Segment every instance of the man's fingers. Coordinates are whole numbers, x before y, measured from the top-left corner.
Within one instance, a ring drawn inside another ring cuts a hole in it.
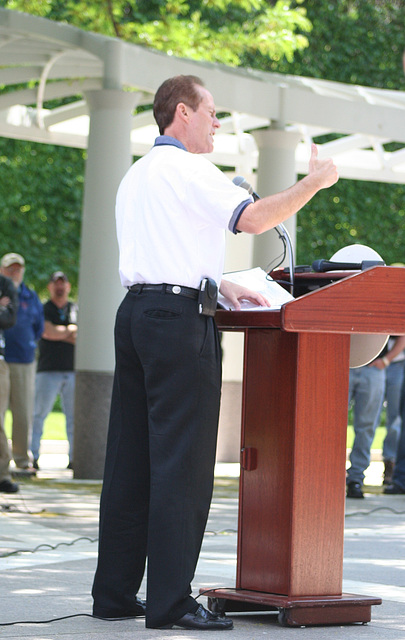
[[[318,149],[316,144],[314,143],[312,143],[311,148],[311,160],[316,160],[318,156]]]

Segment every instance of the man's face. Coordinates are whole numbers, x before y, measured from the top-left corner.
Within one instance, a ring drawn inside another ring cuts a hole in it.
[[[2,274],[11,279],[16,288],[18,288],[23,280],[25,268],[21,264],[17,263],[14,263],[6,267],[2,267]]]
[[[48,288],[50,292],[51,300],[61,300],[66,299],[70,291],[71,287],[70,283],[61,278],[60,278],[55,281],[51,281],[48,285]]]
[[[213,138],[216,129],[221,126],[216,116],[215,106],[213,98],[209,91],[198,85],[197,90],[201,94],[202,99],[196,111],[190,110],[190,121],[188,151],[195,153],[208,153],[212,152],[214,147]]]

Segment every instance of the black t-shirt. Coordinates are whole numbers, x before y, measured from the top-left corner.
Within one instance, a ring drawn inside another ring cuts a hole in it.
[[[64,341],[48,340],[42,337],[39,342],[39,354],[37,371],[74,371],[74,345]],[[62,325],[77,324],[77,307],[74,303],[68,302],[63,308],[58,308],[50,299],[44,306],[44,315],[45,321],[48,321],[55,325]]]

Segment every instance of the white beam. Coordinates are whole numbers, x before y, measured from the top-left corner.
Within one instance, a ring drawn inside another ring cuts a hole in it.
[[[383,147],[387,142],[405,142],[405,96],[404,92],[383,90],[316,79],[269,73],[254,70],[232,69],[223,65],[177,58],[133,44],[7,9],[0,9],[0,42],[1,58],[0,81],[6,84],[31,80],[38,82],[47,64],[48,79],[61,81],[46,83],[43,101],[83,94],[87,89],[97,89],[107,86],[120,90],[126,88],[143,92],[142,103],[152,102],[154,91],[165,78],[180,73],[199,75],[214,95],[218,111],[227,111],[232,115],[222,121],[222,134],[230,134],[226,145],[218,144],[213,159],[229,166],[254,167],[257,162],[257,151],[246,145],[245,131],[268,126],[276,121],[288,130],[299,130],[307,146],[315,136],[328,133],[343,134],[344,138],[320,146],[320,155],[333,154],[341,167],[341,175],[370,180],[403,181],[402,151],[388,154]],[[28,111],[18,125],[15,119],[0,113],[0,135],[84,148],[87,143],[88,125],[83,120],[85,109],[51,113],[45,110],[40,112],[49,131],[40,133]],[[131,142],[133,152],[138,155],[146,151],[153,142],[146,129],[152,122],[151,112],[147,112],[133,118]],[[0,110],[16,104],[35,105],[36,90],[25,89],[0,95]],[[358,153],[368,145],[374,148],[366,156]],[[298,156],[296,169],[302,171]],[[49,60],[56,55],[53,65],[49,65]],[[11,62],[22,66],[6,67]]]
[[[101,82],[97,79],[87,79],[87,80],[68,82],[56,82],[47,84],[45,95],[45,101],[83,94],[86,90],[96,90],[101,88]],[[2,110],[14,105],[19,104],[27,105],[32,104],[36,104],[37,94],[37,89],[24,89],[2,94],[0,97],[0,109]]]

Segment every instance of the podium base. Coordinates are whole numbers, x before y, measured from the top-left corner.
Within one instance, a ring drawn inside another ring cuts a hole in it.
[[[321,625],[339,625],[359,623],[365,624],[371,620],[371,606],[383,604],[381,598],[349,594],[343,594],[339,596],[318,596],[296,597],[239,589],[222,588],[209,590],[200,589],[200,593],[208,597],[208,609],[214,612],[248,612],[278,611],[278,622],[283,626],[299,627]]]

